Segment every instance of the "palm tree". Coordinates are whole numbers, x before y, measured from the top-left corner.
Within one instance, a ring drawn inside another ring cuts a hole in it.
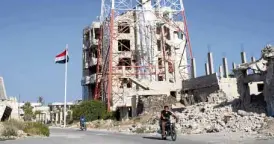
[[[44,98],[41,96],[39,96],[38,99],[38,103],[42,103],[40,104],[44,105]]]

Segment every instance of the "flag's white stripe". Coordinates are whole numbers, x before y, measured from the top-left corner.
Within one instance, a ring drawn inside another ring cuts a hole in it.
[[[65,56],[60,56],[62,57],[57,57],[56,56],[55,61],[60,61],[65,60]]]

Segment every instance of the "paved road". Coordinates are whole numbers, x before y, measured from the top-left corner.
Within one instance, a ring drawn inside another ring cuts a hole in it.
[[[234,144],[239,143],[250,144],[261,143],[268,144],[272,143],[273,144],[273,140],[272,142],[262,141],[258,142],[250,141],[241,142],[235,141],[230,141],[222,139],[214,139],[214,140],[206,138],[206,139],[199,137],[195,138],[187,136],[182,136],[178,137],[177,141],[174,142],[169,140],[163,141],[165,140],[161,140],[159,135],[130,135],[118,133],[105,132],[101,131],[81,131],[74,129],[51,129],[51,136],[48,138],[30,138],[18,140],[0,142],[2,144],[89,144],[93,143],[112,144],[166,144],[170,143],[175,144],[220,144],[230,144],[228,143]]]

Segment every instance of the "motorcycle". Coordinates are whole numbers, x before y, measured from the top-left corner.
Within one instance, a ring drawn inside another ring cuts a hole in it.
[[[173,122],[168,122],[166,123],[165,132],[166,136],[165,138],[163,135],[162,136],[163,141],[164,139],[165,141],[167,136],[168,138],[170,136],[172,140],[172,141],[176,141],[177,135],[175,127],[175,123]],[[162,130],[161,128],[160,131],[157,132],[161,134],[163,133],[161,132]]]
[[[86,131],[87,130],[86,125],[85,123],[80,123],[80,128],[83,132],[84,129]]]

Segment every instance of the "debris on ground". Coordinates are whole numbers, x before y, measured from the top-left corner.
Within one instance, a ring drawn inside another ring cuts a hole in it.
[[[237,99],[226,98],[225,94],[219,91],[208,96],[209,101],[187,106],[180,112],[174,112],[179,118],[179,123],[176,124],[177,132],[183,134],[196,134],[213,133],[217,133],[221,132],[228,133],[234,132],[235,133],[258,134],[262,134],[270,136],[274,136],[274,119],[266,116],[264,107],[259,103],[251,103],[250,107],[246,109],[247,111],[241,109],[240,100],[236,98]],[[145,113],[129,120],[121,122],[110,120],[101,120],[95,121],[88,123],[89,128],[97,128],[104,129],[113,130],[121,132],[144,133],[152,133],[156,132],[159,128],[159,122],[160,110],[156,111],[150,111],[150,113]]]

